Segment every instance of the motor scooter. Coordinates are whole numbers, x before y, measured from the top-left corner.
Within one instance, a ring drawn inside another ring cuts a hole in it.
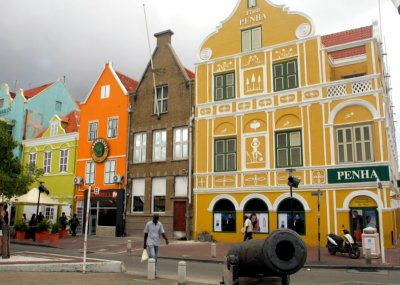
[[[344,234],[343,238],[337,235],[333,234],[328,234],[327,239],[327,243],[326,247],[327,247],[330,254],[335,256],[336,252],[339,252],[344,254],[348,253],[350,258],[355,259],[359,258],[360,256],[360,251],[359,247],[357,243],[355,243],[353,238],[350,234],[348,230],[344,229],[343,230]]]

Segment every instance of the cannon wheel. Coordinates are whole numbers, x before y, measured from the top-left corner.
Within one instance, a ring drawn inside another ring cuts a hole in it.
[[[290,275],[283,275],[282,278],[282,285],[289,285],[290,283]]]

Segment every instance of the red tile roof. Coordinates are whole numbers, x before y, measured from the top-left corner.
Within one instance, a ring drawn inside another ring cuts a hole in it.
[[[78,132],[79,131],[80,117],[80,111],[78,110],[74,110],[65,116],[61,118],[63,122],[66,122],[67,124],[65,128],[66,133]]]
[[[330,54],[333,59],[337,59],[350,57],[359,55],[366,54],[366,50],[365,46],[360,46],[352,48],[337,51],[330,53]]]
[[[54,82],[50,83],[37,87],[28,90],[24,90],[24,95],[26,99],[29,99],[35,96],[41,92],[46,89],[50,86],[54,84]]]
[[[135,91],[138,85],[138,81],[135,80],[117,71],[116,72],[116,73],[119,78],[121,82],[129,93],[131,93]]]
[[[12,99],[14,99],[16,95],[16,93],[12,92],[10,92],[10,95]]]
[[[195,77],[195,73],[194,73],[190,70],[186,68],[185,69],[184,67],[185,71],[190,79],[194,79]]]
[[[371,26],[368,26],[355,29],[340,32],[323,36],[321,38],[322,42],[325,47],[328,47],[351,42],[358,41],[364,39],[372,38],[373,34],[373,27]]]

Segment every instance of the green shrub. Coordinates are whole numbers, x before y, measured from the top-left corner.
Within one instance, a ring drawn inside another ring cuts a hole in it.
[[[51,227],[51,222],[48,220],[45,219],[40,222],[36,224],[35,229],[36,232],[48,231]]]
[[[61,229],[61,227],[62,227],[60,223],[57,222],[57,223],[52,224],[51,228],[51,232],[52,234],[59,233]]]
[[[28,224],[22,221],[19,221],[15,223],[14,226],[15,231],[27,231],[28,229]]]

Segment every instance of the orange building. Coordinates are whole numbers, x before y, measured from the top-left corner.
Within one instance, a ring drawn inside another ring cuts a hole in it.
[[[136,89],[138,82],[114,70],[111,63],[107,63],[104,69],[81,106],[81,121],[78,151],[76,176],[74,180],[75,186],[76,212],[83,226],[87,199],[88,189],[92,189],[90,199],[89,234],[116,236],[122,235],[124,230],[123,216],[125,196],[125,179],[126,175],[128,134],[129,96]]]

